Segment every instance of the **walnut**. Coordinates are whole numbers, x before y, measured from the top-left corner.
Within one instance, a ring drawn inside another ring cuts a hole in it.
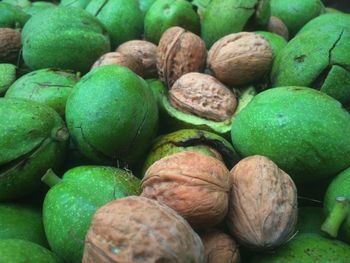
[[[223,163],[216,159],[196,152],[180,152],[161,159],[150,166],[145,175],[142,181],[142,196],[158,200],[163,203],[172,208],[185,218],[196,229],[213,226],[221,222],[227,214],[228,198],[230,181],[230,176],[229,172]]]
[[[180,27],[172,27],[165,31],[160,40],[157,55],[157,65],[159,78],[170,88],[176,80],[186,73],[193,72],[200,72],[204,70],[207,53],[205,43],[196,35]]]
[[[17,62],[19,54],[21,47],[21,36],[20,32],[10,28],[0,28],[0,63],[9,63],[13,62],[13,63]]]
[[[295,185],[290,176],[280,169],[270,160],[263,156],[251,156],[240,161],[231,171],[232,187],[229,205],[229,212],[227,218],[227,223],[231,233],[239,243],[253,249],[260,249],[273,248],[281,245],[287,241],[294,232],[297,220],[297,193]]]
[[[289,32],[287,27],[283,22],[282,20],[277,17],[273,16],[271,16],[267,28],[268,31],[279,35],[286,39],[287,41],[289,38]]]
[[[271,46],[267,40],[262,36],[254,33],[242,32],[240,33],[230,34],[216,41],[209,51],[207,62],[208,66],[218,80],[228,85],[243,85],[251,83],[259,79],[265,74],[269,72],[271,66],[273,55]]]
[[[204,263],[203,245],[198,235],[194,232],[186,221],[173,210],[157,201],[141,197],[131,196],[124,198],[115,200],[99,208],[95,214],[86,237],[83,258],[83,263],[106,263],[112,262],[135,263],[153,263],[157,262],[178,263],[188,262],[199,263]]]

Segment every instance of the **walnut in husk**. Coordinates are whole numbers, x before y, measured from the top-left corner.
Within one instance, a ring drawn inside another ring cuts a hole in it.
[[[11,28],[0,28],[0,63],[13,63],[17,62],[19,53],[21,48],[21,33]]]

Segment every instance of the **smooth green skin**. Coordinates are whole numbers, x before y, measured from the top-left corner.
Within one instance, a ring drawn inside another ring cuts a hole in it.
[[[271,6],[271,15],[280,18],[288,28],[290,36],[294,36],[306,23],[325,12],[325,8],[321,0],[270,0]]]
[[[293,86],[302,86],[316,88],[340,101],[341,103],[346,104],[350,102],[350,55],[348,51],[350,48],[350,29],[338,27],[330,31],[325,29],[324,30],[308,31],[295,37],[288,44],[276,58],[273,64],[271,75],[272,84],[274,87]]]
[[[60,6],[73,7],[78,7],[84,9],[89,4],[90,0],[61,0],[60,2]]]
[[[22,28],[30,17],[31,16],[27,14],[20,8],[7,3],[0,2],[0,28]]]
[[[133,0],[132,1],[128,0],[91,0],[87,6],[86,10],[100,20],[107,30],[110,37],[112,46],[112,50],[119,46],[121,44],[127,41],[141,38],[141,34],[143,33],[143,16],[141,11],[139,8],[137,1]]]
[[[86,156],[90,159],[99,162],[113,165],[117,165],[119,161],[124,162],[131,165],[139,160],[146,152],[156,134],[158,122],[158,113],[157,104],[153,95],[146,82],[140,77],[124,66],[109,65],[107,66],[99,67],[91,71],[81,79],[73,89],[73,91],[67,101],[66,108],[66,116],[67,124],[73,140],[78,149]]]
[[[152,5],[156,0],[138,0],[139,4],[139,7],[141,11],[143,14],[143,16],[145,16],[147,12]]]
[[[0,241],[0,258],[1,262],[12,263],[64,263],[56,255],[49,250],[37,244],[28,241],[17,239],[5,239]]]
[[[16,79],[16,66],[12,64],[0,64],[0,97],[4,95],[7,90]]]
[[[23,9],[26,13],[32,16],[36,14],[49,8],[57,7],[56,6],[56,5],[50,2],[38,1],[36,2],[34,2],[29,6]]]
[[[321,230],[321,226],[324,221],[324,217],[323,210],[321,207],[300,207],[298,210],[298,218],[296,230],[298,231],[298,234],[307,233],[313,233],[321,235],[323,235],[323,233]]]
[[[156,0],[155,2],[149,9],[145,16],[144,23],[144,31],[145,39],[156,44],[158,44],[161,37],[164,32],[171,27],[178,26],[190,31],[198,35],[200,31],[200,20],[198,15],[193,9],[191,4],[185,0]]]
[[[273,58],[277,57],[286,46],[288,42],[281,36],[277,34],[269,32],[263,31],[257,31],[254,33],[261,35],[267,39],[270,44],[272,48],[273,54]]]
[[[28,0],[2,0],[3,3],[7,3],[20,8],[24,8],[29,7],[32,3]]]
[[[299,87],[282,87],[267,90],[257,95],[236,117],[232,125],[231,136],[234,147],[242,157],[254,155],[262,155],[268,157],[293,178],[296,183],[318,182],[336,175],[350,165],[350,135],[350,114],[344,110],[339,102],[324,93],[309,88]]]
[[[45,247],[48,247],[48,245],[43,226],[42,218],[42,214],[40,210],[32,206],[15,203],[0,203],[0,239],[18,239],[27,240]]]
[[[336,197],[341,196],[346,197],[350,201],[350,168],[348,168],[335,177],[329,186],[326,193],[324,200],[324,209],[325,215],[329,215],[336,202]],[[350,215],[348,215],[342,225],[338,233],[338,238],[350,244]]]
[[[52,250],[64,260],[71,263],[80,263],[82,259],[85,236],[88,230],[93,215],[97,209],[110,201],[131,195],[140,195],[140,181],[127,171],[111,167],[95,166],[80,166],[67,171],[61,181],[50,189],[45,198],[43,208],[43,219],[46,235]]]
[[[57,7],[47,9],[32,17],[25,26],[22,32],[23,58],[28,67],[33,70],[47,68],[57,68],[65,70],[70,70],[79,71],[83,73],[87,72],[95,61],[102,55],[110,51],[110,45],[109,38],[102,25],[97,19],[87,12],[79,8]]]
[[[269,1],[261,0],[212,0],[206,10],[201,26],[201,35],[206,44],[207,48],[209,48],[217,41],[221,38],[227,35],[244,31],[245,26],[254,15],[255,19],[261,23],[267,23],[270,16]],[[256,11],[256,5],[264,6],[263,10]]]
[[[0,181],[0,201],[16,199],[39,189],[41,184],[40,179],[47,169],[51,168],[55,169],[60,166],[65,153],[68,135],[63,122],[59,115],[52,109],[45,105],[30,101],[15,99],[10,99],[0,98]]]
[[[343,263],[348,262],[350,255],[350,246],[340,241],[327,239],[315,234],[305,234],[307,233],[298,235],[290,241],[284,246],[275,251],[271,252],[270,254],[266,253],[265,255],[257,256],[250,263],[312,263],[318,262],[337,263]]]
[[[60,114],[60,115],[64,120],[65,112],[65,107],[67,99],[71,92],[73,87],[79,79],[78,75],[71,72],[66,72],[54,69],[43,69],[34,71],[23,76],[14,82],[7,91],[4,98],[15,98],[32,100],[41,103],[45,104],[51,107]]]

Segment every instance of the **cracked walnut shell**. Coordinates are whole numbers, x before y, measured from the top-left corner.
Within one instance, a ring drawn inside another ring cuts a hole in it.
[[[5,63],[16,62],[17,59],[21,48],[21,33],[11,28],[0,28],[0,63]]]

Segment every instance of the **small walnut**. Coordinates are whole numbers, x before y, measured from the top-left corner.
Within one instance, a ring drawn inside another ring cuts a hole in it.
[[[172,27],[165,31],[159,43],[157,55],[157,65],[159,78],[170,88],[176,80],[186,73],[193,72],[200,72],[204,70],[207,53],[205,43],[196,35],[180,27]]]
[[[228,235],[218,230],[212,229],[206,231],[200,235],[204,246],[204,254],[206,259],[206,263],[240,263],[240,255],[237,243]]]
[[[289,36],[289,32],[287,27],[283,22],[282,20],[277,17],[273,16],[271,16],[267,28],[268,31],[279,35],[286,39],[288,42]]]
[[[179,78],[174,84],[169,92],[168,98],[173,107],[184,112],[193,114],[208,119],[216,121],[224,121],[230,119],[234,113],[237,105],[237,100],[234,94],[228,88],[213,77],[202,73],[187,73]]]
[[[100,57],[97,61],[93,64],[92,69],[98,67],[106,65],[118,65],[127,67],[130,69],[135,73],[141,76],[142,76],[143,73],[142,68],[142,64],[138,61],[133,58],[134,57],[128,56],[119,52],[109,52]]]
[[[218,224],[223,220],[227,213],[230,174],[224,164],[217,159],[195,152],[180,152],[161,159],[148,168],[142,182],[142,196],[158,200],[163,203],[172,208],[185,218],[195,228],[209,227]]]
[[[243,85],[251,83],[259,79],[265,74],[269,72],[273,57],[271,45],[269,43],[263,36],[254,33],[242,32],[240,33],[230,34],[218,40],[209,50],[207,62],[208,66],[212,71],[215,77],[220,81],[228,85]]]
[[[19,54],[21,47],[21,36],[20,32],[10,28],[0,28],[0,63],[9,63],[13,62],[13,63],[17,62]]]
[[[194,232],[186,221],[173,210],[157,201],[141,197],[131,196],[124,198],[115,200],[99,208],[95,214],[86,237],[83,258],[83,263],[108,263],[112,262],[135,263],[153,263],[157,262],[178,263],[188,262],[199,263],[204,263],[203,245],[198,235]]]
[[[118,47],[116,51],[132,57],[136,60],[142,65],[143,69],[143,76],[141,77],[148,78],[157,78],[156,56],[157,54],[157,46],[150,42],[142,40],[133,40],[124,43]]]
[[[294,232],[297,220],[297,193],[295,185],[290,176],[280,169],[270,160],[263,156],[251,156],[240,161],[231,171],[232,183],[232,187],[229,205],[229,212],[227,218],[227,223],[231,233],[238,242],[250,248],[259,249],[273,248],[281,245],[287,241]]]

